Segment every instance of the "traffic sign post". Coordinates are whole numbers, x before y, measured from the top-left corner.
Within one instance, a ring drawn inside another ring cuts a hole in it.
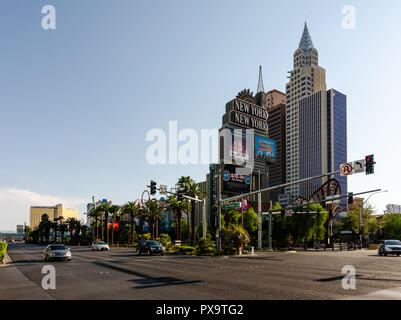
[[[222,205],[223,210],[224,209],[239,208],[241,207],[241,203],[239,202],[234,202],[232,203],[227,203]]]
[[[160,185],[159,192],[161,194],[167,195],[167,189],[168,189],[167,185]]]
[[[352,175],[353,173],[353,164],[351,163],[345,163],[340,165],[340,174],[341,176],[345,176]]]
[[[353,165],[353,169],[355,174],[360,173],[366,172],[365,171],[365,160],[363,159],[361,160],[354,161]]]

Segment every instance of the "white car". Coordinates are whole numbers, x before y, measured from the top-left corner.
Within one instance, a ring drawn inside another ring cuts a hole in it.
[[[94,242],[92,245],[92,251],[97,250],[101,250],[101,251],[105,250],[109,251],[109,247],[108,244],[103,241],[97,241],[99,242]]]

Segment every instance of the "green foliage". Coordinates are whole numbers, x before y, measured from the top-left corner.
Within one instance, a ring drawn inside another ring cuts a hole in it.
[[[151,240],[151,234],[149,233],[145,233],[143,234],[138,234],[136,238],[136,240]]]
[[[232,246],[225,246],[223,249],[223,254],[226,255],[235,255],[237,252],[237,248],[236,248]]]
[[[4,258],[7,248],[7,243],[3,242],[0,242],[0,262],[2,262]]]
[[[400,239],[401,237],[401,215],[399,214],[388,214],[384,216],[383,229],[383,235],[385,239]]]
[[[166,248],[167,248],[171,247],[171,243],[172,243],[170,235],[163,233],[161,235],[160,233],[160,238],[156,239]],[[149,235],[150,237],[150,234]]]
[[[248,233],[243,227],[239,225],[235,225],[231,224],[229,228],[228,227],[224,233],[224,235],[225,239],[233,243],[236,249],[238,253],[241,246],[241,244],[246,245],[250,242],[250,237]]]
[[[249,208],[244,214],[244,227],[250,234],[256,231],[257,231],[258,225],[258,215],[254,210],[253,208]]]
[[[278,203],[280,202],[275,202],[273,206],[272,207],[272,211],[274,211],[281,210],[282,208],[280,204]]]
[[[327,219],[328,215],[327,213],[312,213],[312,210],[311,213],[297,214],[291,217],[276,215],[274,217],[273,238],[278,246],[288,246],[292,242],[301,242],[313,240],[317,241],[324,239],[325,231],[324,225]],[[320,208],[313,208],[314,212],[320,211]]]
[[[196,248],[191,246],[176,246],[175,245],[174,250],[181,253],[194,253],[196,252]]]
[[[188,223],[186,218],[181,218],[181,239],[187,239],[188,233]]]

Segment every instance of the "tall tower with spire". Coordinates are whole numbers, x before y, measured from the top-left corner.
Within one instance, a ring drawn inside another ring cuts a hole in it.
[[[264,90],[263,80],[262,75],[262,67],[260,64],[259,69],[259,76],[258,81],[257,92],[255,96],[257,103],[257,104],[266,108],[266,94]]]
[[[300,179],[299,148],[299,101],[311,95],[316,92],[321,91],[325,94],[326,90],[325,69],[318,65],[318,52],[314,46],[306,22],[305,23],[303,33],[297,49],[295,50],[293,58],[293,70],[289,72],[289,81],[286,85],[286,179],[287,182],[295,181]],[[281,197],[281,202],[291,204],[300,194],[300,189],[299,184],[285,188],[285,194]],[[321,161],[327,163],[327,158]],[[322,101],[325,101],[325,97],[322,97]]]

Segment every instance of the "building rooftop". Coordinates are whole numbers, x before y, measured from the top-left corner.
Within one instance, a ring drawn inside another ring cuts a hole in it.
[[[305,24],[303,32],[299,45],[299,49],[301,49],[305,52],[310,52],[314,47],[312,41],[306,22],[305,23]]]

